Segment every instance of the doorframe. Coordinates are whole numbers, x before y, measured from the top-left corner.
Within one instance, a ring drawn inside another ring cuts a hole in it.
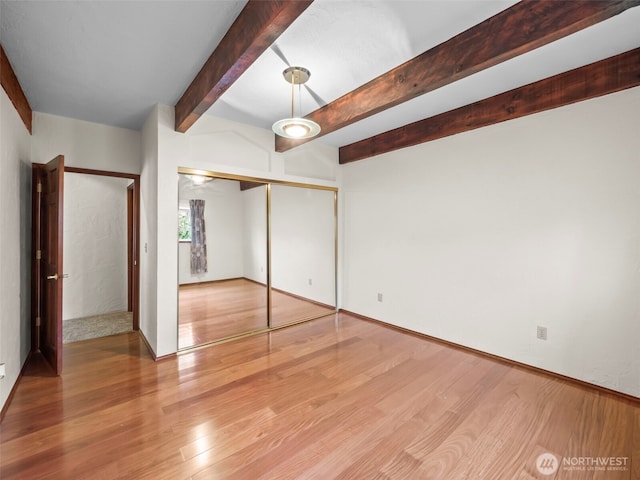
[[[42,268],[36,253],[40,246],[41,224],[41,217],[40,213],[41,203],[41,196],[34,185],[39,184],[41,180],[44,166],[44,164],[38,163],[32,163],[32,215],[31,230],[32,238],[31,271],[31,352],[37,352],[40,348],[40,323],[37,318],[40,314],[42,295],[41,274]]]
[[[127,186],[126,194],[127,200],[127,283],[128,287],[127,302],[127,310],[133,313],[135,304],[133,297],[133,292],[136,291],[134,275],[135,267],[137,263],[135,257],[135,244],[136,232],[133,226],[134,223],[133,218],[136,203],[135,198],[135,182]],[[134,288],[129,288],[130,285]]]
[[[133,323],[132,327],[134,331],[139,331],[139,308],[140,304],[139,299],[140,295],[139,286],[140,265],[139,252],[140,210],[140,175],[134,174],[101,170],[97,170],[77,167],[65,166],[64,169],[65,173],[75,173],[111,177],[124,178],[133,180],[133,184],[127,187],[127,202],[130,198],[133,203],[131,211],[131,219],[127,213],[127,228],[128,232],[127,247],[127,251],[131,247],[131,257],[128,256],[127,265],[127,278],[133,280],[127,282],[128,298],[131,298],[131,305],[128,305],[133,314]],[[128,192],[131,187],[131,193]]]

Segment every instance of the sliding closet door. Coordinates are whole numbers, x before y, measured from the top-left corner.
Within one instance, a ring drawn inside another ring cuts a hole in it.
[[[336,262],[335,255],[336,246],[335,195],[334,191],[274,184],[271,189],[271,326],[279,326],[334,313],[336,304],[335,266]]]
[[[179,174],[178,238],[179,260],[179,350],[267,328],[267,193],[265,184],[193,175]]]

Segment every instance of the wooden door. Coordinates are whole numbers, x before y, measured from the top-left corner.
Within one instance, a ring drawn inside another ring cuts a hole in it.
[[[58,376],[62,370],[62,323],[63,267],[63,198],[64,176],[64,156],[58,156],[47,164],[34,169],[34,217],[33,221],[35,262],[34,271],[34,303],[35,307],[34,336],[35,349],[40,351]]]

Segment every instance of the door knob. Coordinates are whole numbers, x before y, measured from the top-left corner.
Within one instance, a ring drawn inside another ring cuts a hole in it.
[[[68,274],[64,274],[60,277],[59,277],[57,273],[56,274],[48,276],[47,277],[48,280],[54,279],[52,280],[58,280],[58,278],[68,278],[69,276]]]

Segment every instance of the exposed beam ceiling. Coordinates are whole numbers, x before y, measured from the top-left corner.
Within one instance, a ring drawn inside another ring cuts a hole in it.
[[[178,0],[103,2],[0,1],[0,41],[33,111],[140,131],[154,104],[177,105],[178,125],[184,130],[205,108],[207,115],[260,128],[267,136],[274,121],[290,115],[291,89],[282,79],[282,69],[300,64],[314,73],[299,93],[297,109],[302,115],[314,111],[328,113],[342,101],[346,111],[336,111],[344,121],[330,125],[320,120],[324,130],[317,142],[337,148],[348,146],[409,124],[427,119],[640,47],[640,15],[639,0],[554,1],[478,0],[361,0],[300,2],[243,0],[185,2]],[[1,67],[6,89],[9,68]],[[252,8],[262,11],[253,17],[247,14]],[[185,95],[186,87],[203,71]],[[288,8],[305,8],[292,14]],[[28,122],[31,116],[27,111],[23,121]]]
[[[26,97],[1,44],[0,46],[0,83],[10,99],[30,134],[32,133],[32,110]]]
[[[175,129],[183,134],[246,70],[286,29],[314,0],[250,0],[246,5],[229,30],[175,106]]]
[[[471,130],[597,97],[640,85],[640,48],[539,81],[445,113],[386,132],[340,148],[339,157],[341,165],[373,156]]]
[[[639,4],[640,0],[594,1],[588,0],[564,1],[544,0],[524,0],[376,78],[306,116],[322,126],[320,137],[416,97],[451,83],[612,17]],[[283,152],[310,140],[293,140],[276,136],[275,149],[279,152]]]

